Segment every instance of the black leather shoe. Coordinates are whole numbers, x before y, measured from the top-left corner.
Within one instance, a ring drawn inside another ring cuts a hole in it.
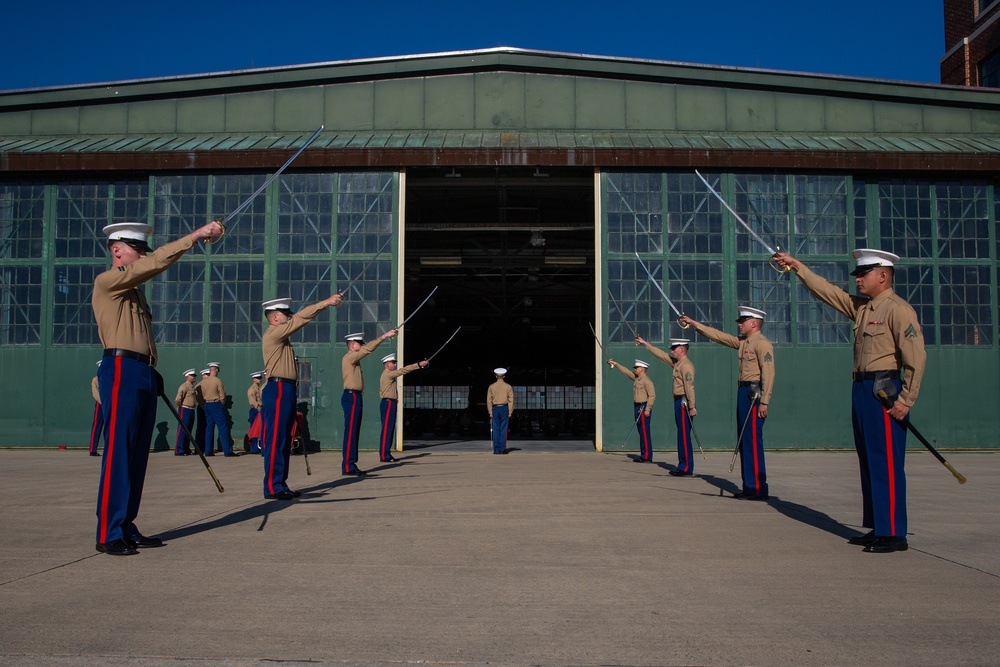
[[[101,455],[100,454],[99,452],[90,452],[89,455],[93,457],[97,457]]]
[[[397,462],[398,460],[390,455],[389,457],[382,459],[379,460],[384,463],[387,462]]]
[[[866,546],[872,543],[877,539],[875,535],[874,530],[870,530],[867,534],[851,537],[848,541],[849,544],[854,545]]]
[[[148,537],[140,534],[136,537],[123,537],[123,541],[130,546],[137,549],[162,547],[164,544],[161,538],[157,537]]]
[[[734,496],[739,499],[751,501],[767,501],[769,497],[767,494],[746,494],[745,493]]]
[[[264,495],[265,499],[290,500],[296,497],[292,492],[283,490],[273,494]]]
[[[342,473],[342,475],[347,476],[363,476],[367,475],[366,471],[360,469],[356,469],[345,473]]]
[[[864,547],[863,552],[874,553],[889,553],[899,551],[904,551],[908,550],[908,544],[905,538],[885,537],[878,537],[872,542]]]
[[[302,495],[300,491],[294,490],[289,490],[293,497],[297,498],[301,496]]]
[[[633,462],[638,463],[647,463],[651,462],[651,459],[639,458],[635,458],[634,457]]]
[[[121,539],[105,543],[97,543],[95,546],[97,551],[103,553],[110,555],[121,556],[134,555],[138,553],[137,549]]]
[[[692,476],[692,473],[679,470],[671,470],[668,474],[672,476],[678,477],[687,476]]]
[[[236,457],[240,456],[240,454],[236,452],[231,452],[233,453],[227,453],[223,455],[226,457]]]

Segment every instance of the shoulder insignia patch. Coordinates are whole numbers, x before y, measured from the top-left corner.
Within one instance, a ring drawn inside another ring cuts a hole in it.
[[[685,380],[690,381],[692,380],[692,377],[690,372],[687,372],[685,375]]]
[[[766,353],[763,359],[764,363],[770,363],[774,361],[770,352],[767,353]]]
[[[918,335],[917,331],[913,324],[911,324],[904,330],[904,338],[916,338]]]

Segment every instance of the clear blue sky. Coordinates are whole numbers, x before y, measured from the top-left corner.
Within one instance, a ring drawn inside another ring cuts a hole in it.
[[[6,0],[1,14],[4,27],[0,45],[0,90],[113,81],[313,63],[350,59],[507,46],[542,50],[936,83],[944,50],[942,0],[842,0],[830,2],[720,0],[596,1],[497,0],[431,1],[364,0],[312,2],[297,0],[193,1],[153,2],[146,1]]]

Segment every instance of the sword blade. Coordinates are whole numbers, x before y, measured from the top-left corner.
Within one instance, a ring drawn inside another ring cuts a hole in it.
[[[650,280],[670,307],[679,318],[682,314],[673,303],[660,286],[658,281],[656,281],[651,272],[643,262],[636,251],[635,255],[640,264],[647,274]]]
[[[223,226],[239,214],[273,181],[313,142],[324,129],[326,125],[321,125],[305,143],[273,174],[239,206],[220,221]]]
[[[354,278],[350,281],[346,287],[338,291],[339,294],[343,295],[347,293],[350,289],[364,274],[382,253],[391,241],[392,239],[392,235],[390,235],[382,246],[372,258]]]
[[[588,325],[601,351],[602,355],[606,358],[608,358],[605,352],[602,344],[594,329],[592,324],[588,322]]]
[[[414,311],[399,324],[395,328],[398,330],[410,320],[423,306],[431,298],[438,288],[436,285],[428,295]]]
[[[426,359],[428,362],[440,353],[451,341],[455,337],[462,327],[460,325],[449,338],[445,342],[441,347]]]
[[[743,219],[725,200],[700,173],[698,170],[694,170],[696,174],[710,191],[748,232],[751,236],[759,242],[771,255],[775,255],[775,250],[768,244],[764,241],[762,237],[755,232]]]

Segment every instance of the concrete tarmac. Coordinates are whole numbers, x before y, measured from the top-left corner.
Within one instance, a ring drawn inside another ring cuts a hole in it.
[[[929,453],[907,453],[909,552],[870,555],[845,540],[861,532],[857,457],[852,453],[768,452],[769,503],[734,500],[740,476],[728,472],[729,453],[716,451],[695,460],[697,477],[672,478],[674,455],[656,451],[657,464],[635,464],[627,454],[536,451],[527,446],[506,456],[493,456],[483,442],[480,454],[427,445],[401,454],[396,464],[379,464],[373,452],[362,452],[361,465],[373,473],[365,478],[341,477],[339,451],[310,454],[311,476],[301,456],[292,457],[289,484],[304,494],[296,501],[263,500],[261,457],[210,458],[226,492],[219,494],[197,456],[151,455],[138,525],[145,534],[163,536],[167,546],[113,558],[93,550],[99,461],[82,451],[1,450],[0,665],[141,665],[199,667],[286,665],[967,665],[1000,664],[1000,483],[1000,454],[950,452],[947,459],[970,479],[962,486]]]

